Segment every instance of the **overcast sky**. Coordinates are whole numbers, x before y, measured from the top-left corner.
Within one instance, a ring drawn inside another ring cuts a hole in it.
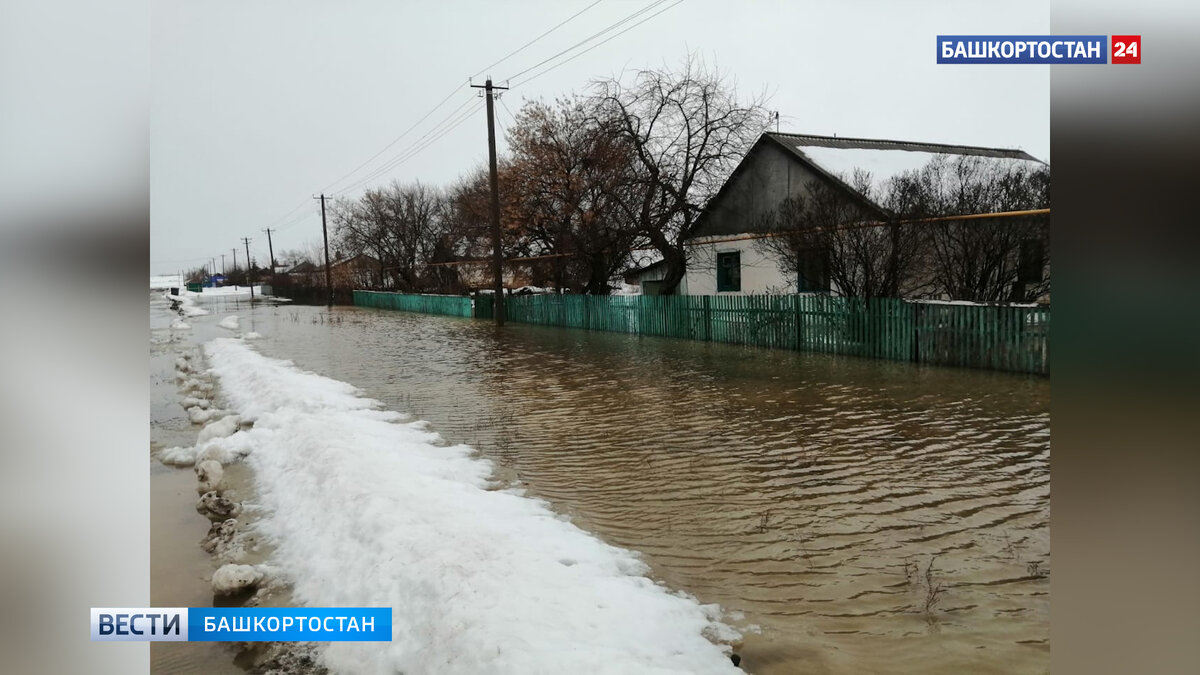
[[[629,31],[507,92],[496,109],[501,131],[525,99],[550,98],[585,90],[590,80],[646,67],[675,66],[691,51],[733,77],[744,95],[767,92],[786,132],[1020,148],[1049,162],[1049,65],[936,65],[936,34],[1049,34],[1048,2],[866,1],[667,0],[589,43],[525,74],[515,75],[652,4],[654,0],[604,0],[487,72],[488,66],[594,2],[590,0],[443,1],[436,4],[379,0],[164,0],[153,3],[153,97],[151,143],[151,273],[168,273],[197,266],[236,247],[242,263],[245,235],[259,264],[267,264],[266,227],[275,227],[275,253],[321,241],[319,207],[310,196],[323,190],[350,196],[391,179],[447,184],[486,161],[486,121],[481,102],[466,81],[477,73],[516,84],[629,27]],[[462,123],[420,152],[406,154],[423,135],[464,103]],[[445,104],[361,171],[339,180],[400,136],[444,99]],[[355,188],[375,169],[400,156],[409,159]]]

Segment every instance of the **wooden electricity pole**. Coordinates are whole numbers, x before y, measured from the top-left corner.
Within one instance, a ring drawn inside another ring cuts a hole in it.
[[[489,154],[489,178],[491,195],[490,210],[492,225],[494,285],[493,289],[493,309],[496,326],[504,326],[504,302],[502,272],[503,260],[499,205],[497,161],[494,122],[494,97],[493,90],[504,90],[508,88],[494,86],[489,76],[484,85],[470,85],[471,87],[484,89],[486,100],[487,122]]]
[[[268,228],[263,231],[267,234],[268,238],[270,265],[272,279],[272,283],[274,283],[274,278],[276,264],[273,255],[273,245],[271,235],[272,230]]]
[[[247,283],[250,288],[250,297],[251,303],[253,303],[254,297],[253,282],[250,275],[251,267],[250,263],[251,259],[248,248],[250,238],[242,237],[245,245],[247,265]]]
[[[330,309],[333,305],[333,289],[331,283],[329,252],[327,231],[326,218],[326,208],[325,204],[326,198],[323,193],[318,197],[314,197],[314,199],[320,199],[321,203],[321,211],[325,259],[325,277],[328,294],[328,300],[327,304]]]

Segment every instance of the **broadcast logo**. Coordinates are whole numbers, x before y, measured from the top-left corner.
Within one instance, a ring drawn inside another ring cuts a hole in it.
[[[392,608],[91,608],[91,641],[314,641],[390,641],[392,637]]]
[[[1114,64],[1139,64],[1141,60],[1141,35],[1112,35],[1111,47],[1108,35],[1087,35],[1033,36],[1005,35],[998,36],[978,35],[938,35],[937,40],[937,64],[1106,64],[1110,62]]]

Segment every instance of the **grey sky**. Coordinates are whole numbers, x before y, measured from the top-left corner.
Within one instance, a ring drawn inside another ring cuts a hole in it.
[[[467,86],[467,78],[589,4],[594,0],[424,3],[372,0],[342,2],[301,0],[162,0],[153,4],[153,97],[151,143],[151,273],[168,273],[198,265],[237,246],[242,261],[241,236],[252,236],[251,251],[262,264],[268,259],[264,227],[281,225],[275,240],[275,254],[321,240],[317,203],[309,197],[327,187],[340,190],[401,153],[464,101],[477,111],[443,138],[363,187],[395,180],[447,184],[486,161],[486,123],[481,102]],[[589,80],[649,66],[676,65],[691,51],[737,80],[740,92],[770,94],[769,108],[781,111],[781,131],[1020,148],[1049,162],[1049,65],[936,65],[936,34],[1049,34],[1048,2],[723,1],[686,0],[627,32],[506,94],[496,112],[503,129],[524,100],[584,91]],[[604,0],[578,17],[489,72],[498,83],[649,5],[654,0]],[[346,180],[330,185],[400,135],[453,91],[447,103],[382,156]],[[602,40],[676,2],[669,0],[596,40]]]

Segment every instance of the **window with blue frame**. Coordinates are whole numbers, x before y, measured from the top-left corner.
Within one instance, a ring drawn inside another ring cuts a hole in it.
[[[717,292],[735,292],[740,291],[740,252],[717,253]]]

